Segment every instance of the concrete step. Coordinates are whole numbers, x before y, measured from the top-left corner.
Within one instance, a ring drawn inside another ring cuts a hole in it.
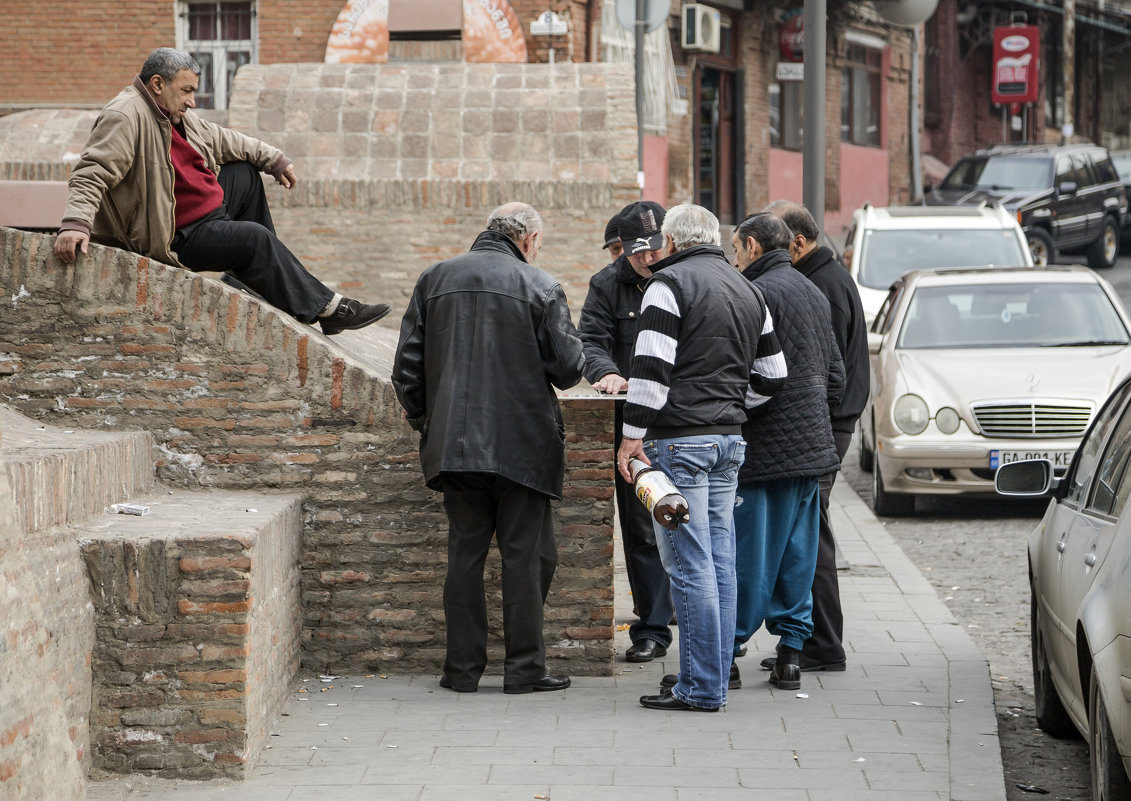
[[[101,515],[108,505],[125,501],[135,494],[149,491],[154,485],[154,471],[151,454],[152,438],[147,432],[101,432],[79,429],[63,429],[31,419],[4,405],[0,405],[0,470],[7,472],[14,503],[16,536],[60,526],[72,526],[93,515]]]

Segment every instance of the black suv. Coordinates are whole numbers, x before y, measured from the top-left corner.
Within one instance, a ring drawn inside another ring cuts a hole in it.
[[[1107,149],[1090,144],[1068,145],[996,145],[960,159],[939,185],[928,192],[924,200],[926,205],[968,205],[984,201],[999,202],[1016,215],[1027,237],[1035,266],[1056,263],[1058,253],[1086,251],[1088,263],[1092,268],[1108,268],[1114,265],[1119,250],[1121,229],[1127,210],[1125,191]]]

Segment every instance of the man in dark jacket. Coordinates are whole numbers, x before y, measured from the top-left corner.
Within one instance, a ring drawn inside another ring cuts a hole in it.
[[[857,419],[865,406],[869,392],[869,368],[866,325],[858,291],[848,272],[829,248],[818,245],[819,230],[813,217],[803,205],[786,201],[777,201],[765,209],[781,217],[791,232],[790,254],[796,270],[814,283],[830,302],[833,332],[844,361],[845,387],[839,400],[830,404],[831,425],[839,463],[849,448]],[[830,472],[820,479],[821,507],[819,552],[813,585],[813,633],[803,648],[800,663],[802,671],[844,671],[846,666],[843,644],[843,618],[836,565],[836,543],[828,512],[829,500],[836,473]],[[774,657],[762,660],[762,666],[772,670]]]
[[[734,230],[735,267],[762,291],[790,372],[783,386],[769,402],[749,412],[742,434],[747,443],[746,458],[739,475],[735,515],[737,594],[736,651],[765,623],[770,633],[779,637],[778,655],[769,682],[786,690],[800,688],[800,651],[812,632],[812,582],[817,559],[819,532],[819,477],[838,469],[828,407],[840,397],[844,380],[843,363],[832,332],[829,304],[819,289],[793,268],[789,255],[790,231],[781,219],[765,212],[748,216]],[[737,667],[732,665],[732,679],[738,679]]]
[[[421,465],[429,488],[442,491],[449,524],[448,567],[443,599],[447,629],[447,653],[440,686],[459,692],[475,692],[486,665],[488,625],[483,582],[484,563],[494,533],[502,556],[503,613],[505,649],[504,693],[560,690],[570,685],[569,677],[546,675],[542,608],[558,561],[549,500],[562,498],[565,428],[553,386],[566,390],[582,378],[583,353],[562,288],[550,275],[530,265],[541,247],[542,222],[536,210],[522,203],[509,203],[494,210],[468,253],[436,264],[421,273],[403,320],[391,379],[410,426],[421,433]]]
[[[661,557],[670,579],[679,632],[680,672],[663,678],[660,694],[641,696],[640,703],[647,708],[671,711],[716,711],[726,703],[735,627],[734,503],[737,474],[745,449],[741,434],[746,407],[764,403],[782,383],[786,370],[771,318],[757,289],[732,269],[719,246],[718,220],[707,209],[684,203],[668,211],[662,227],[665,245],[672,255],[655,264],[643,300],[624,413],[623,439],[617,455],[621,477],[631,481],[628,463],[635,456],[666,473],[686,499],[691,519],[674,530],[654,525]]]
[[[597,391],[613,394],[625,393],[645,284],[652,274],[650,266],[662,256],[663,238],[659,230],[664,218],[664,210],[658,203],[643,201],[628,205],[610,220],[606,233],[607,242],[614,231],[621,253],[614,261],[591,278],[587,297],[580,316],[579,329],[586,357],[585,376]],[[628,662],[647,662],[664,655],[672,640],[669,624],[673,614],[668,576],[659,557],[651,515],[636,498],[633,486],[616,472],[615,490],[626,569],[637,621],[630,625],[629,636],[632,643],[625,656]],[[620,446],[624,402],[616,400],[614,452]]]

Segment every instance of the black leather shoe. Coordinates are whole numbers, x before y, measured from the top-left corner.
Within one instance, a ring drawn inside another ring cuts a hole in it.
[[[844,660],[832,662],[827,662],[809,658],[808,659],[803,651],[799,662],[800,672],[842,672],[846,670],[846,663]],[[766,670],[772,670],[776,662],[776,657],[767,657],[761,660],[761,667]]]
[[[641,696],[639,700],[641,705],[646,708],[667,711],[685,711],[713,713],[718,711],[718,707],[712,708],[696,707],[679,700],[669,693],[662,693],[658,695],[650,695]]]
[[[734,657],[739,658],[746,656],[748,652],[748,645],[744,643],[736,647]]]
[[[391,306],[387,304],[364,304],[356,300],[348,299],[342,299],[337,308],[331,315],[317,318],[325,335],[335,335],[345,330],[353,330],[365,327],[381,319],[391,311]]]
[[[653,640],[645,638],[640,640],[627,649],[625,657],[627,662],[640,663],[649,662],[656,658],[665,656],[667,652],[666,647],[661,645]]]
[[[791,648],[780,648],[768,682],[784,690],[795,690],[801,687],[799,659],[800,652]]]
[[[459,687],[453,686],[450,680],[446,675],[442,675],[439,681],[439,685],[443,688],[451,690],[460,693],[472,693],[477,692],[478,687]]]
[[[504,693],[511,694],[524,694],[534,692],[545,692],[563,690],[567,688],[571,685],[571,679],[566,676],[556,676],[547,674],[533,684],[523,685],[504,685]]]
[[[729,675],[728,684],[728,689],[735,690],[741,688],[742,684],[739,671],[736,665],[732,662]],[[672,687],[676,684],[678,679],[676,674],[665,674],[661,679],[660,686],[662,691],[669,692]]]

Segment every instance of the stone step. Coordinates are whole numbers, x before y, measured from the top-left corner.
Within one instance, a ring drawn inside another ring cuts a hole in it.
[[[107,513],[91,519],[77,533],[90,582],[94,611],[95,642],[92,662],[91,745],[95,767],[122,772],[144,772],[167,778],[240,778],[262,748],[299,662],[300,612],[301,498],[293,495],[268,495],[219,490],[198,493],[160,489],[129,500],[148,509],[146,516]]]
[[[61,526],[72,526],[93,515],[101,515],[107,505],[125,501],[136,494],[150,490],[155,482],[151,453],[152,439],[148,432],[102,432],[79,429],[63,429],[31,419],[4,405],[0,405],[0,469],[7,473],[14,501],[15,531],[17,536]]]

